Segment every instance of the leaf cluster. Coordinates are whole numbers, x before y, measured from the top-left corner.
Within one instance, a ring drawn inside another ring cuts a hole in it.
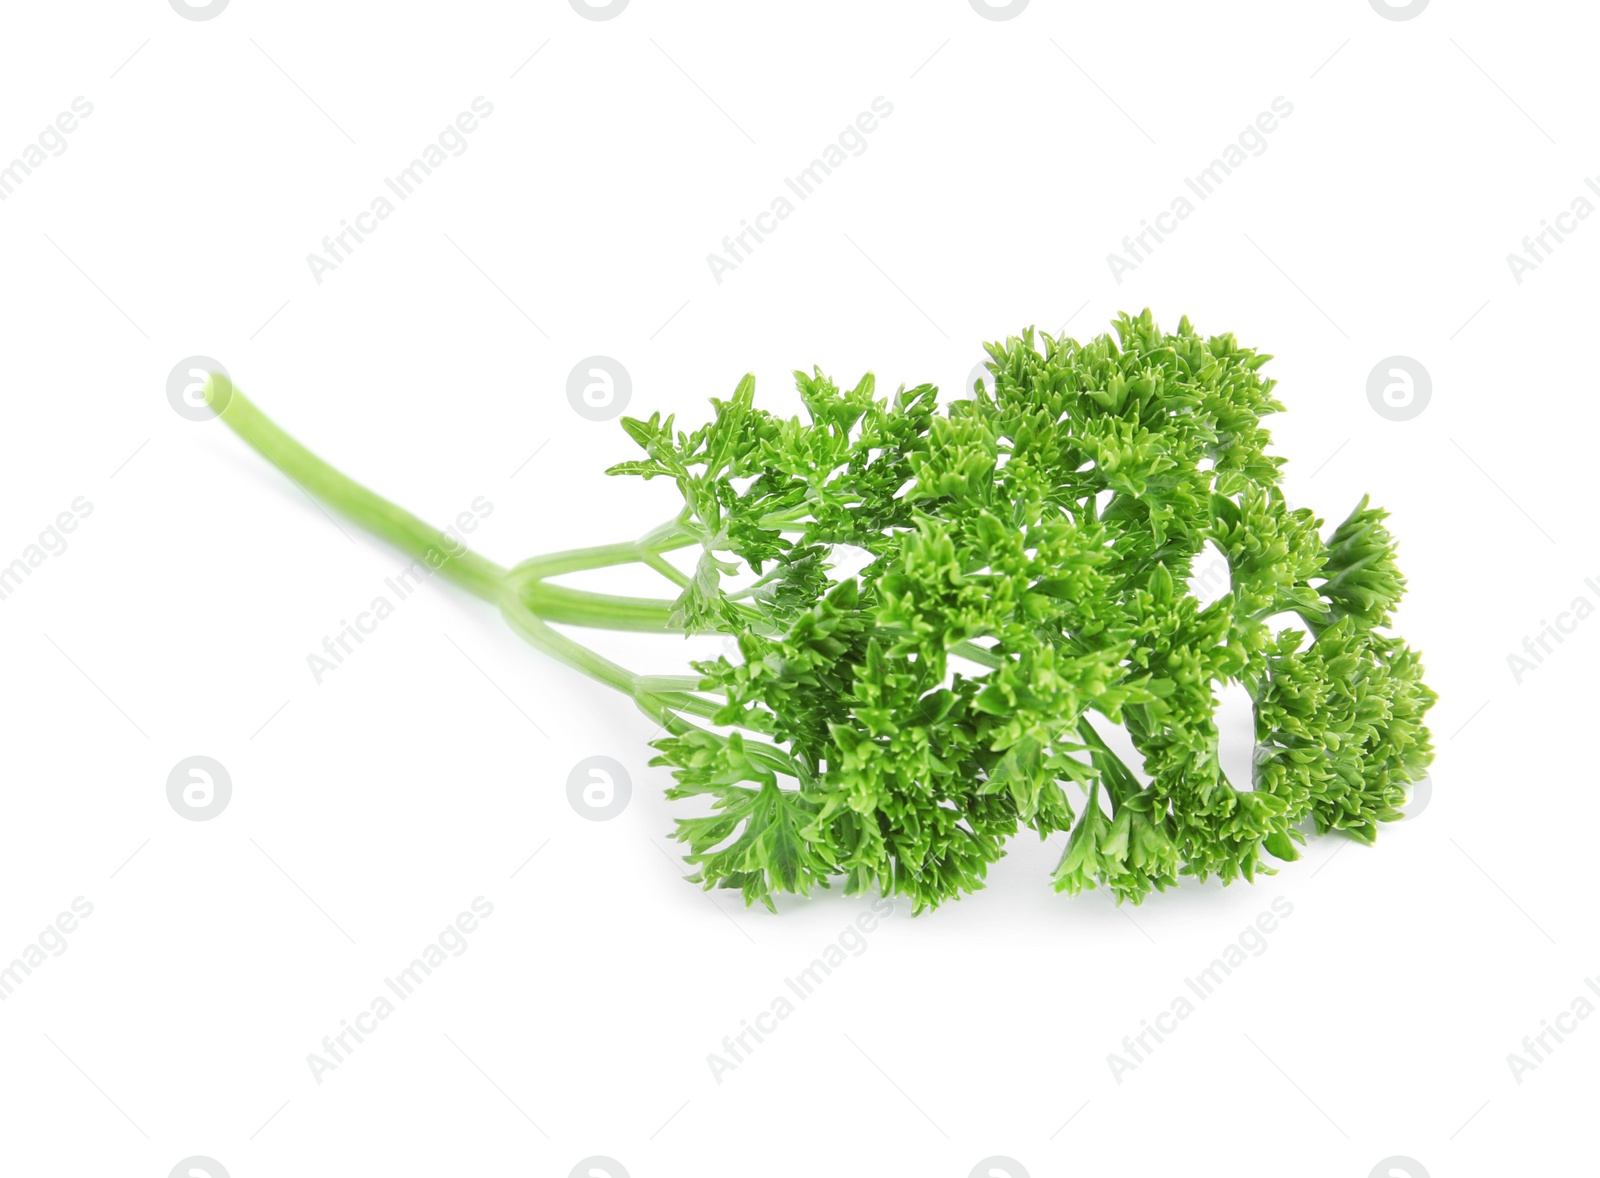
[[[1282,409],[1261,369],[1269,359],[1226,336],[1200,337],[1186,320],[1165,334],[1146,311],[1085,344],[1032,331],[988,347],[988,378],[942,408],[931,384],[877,397],[872,376],[841,389],[819,371],[794,374],[806,416],[784,419],[756,407],[751,376],[693,433],[657,416],[624,424],[645,455],[612,472],[674,480],[685,503],[680,523],[698,542],[697,562],[672,610],[677,628],[735,636],[739,655],[693,664],[711,725],[678,724],[654,745],[677,781],[669,797],[700,800],[705,816],[679,819],[678,830],[703,885],[739,888],[748,903],[829,886],[909,896],[920,910],[977,888],[1018,829],[1068,835],[1053,886],[1068,893],[1101,886],[1136,902],[1186,876],[1249,879],[1296,855],[1307,825],[1371,841],[1380,822],[1393,820],[1432,756],[1424,715],[1434,700],[1416,654],[1387,629],[1404,587],[1383,512],[1362,503],[1325,539],[1312,511],[1287,505],[1262,419]],[[1219,764],[1218,691],[1242,683],[1255,707],[1253,779],[1232,782]],[[1228,591],[1204,605],[1187,587],[1209,548],[1227,561]],[[1106,738],[1116,726],[1136,754],[1130,767]],[[860,572],[837,573],[847,552]]]

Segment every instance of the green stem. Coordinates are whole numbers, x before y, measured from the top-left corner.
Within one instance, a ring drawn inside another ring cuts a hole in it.
[[[722,705],[695,693],[700,680],[691,676],[640,676],[551,627],[550,622],[628,631],[681,632],[671,621],[672,601],[595,593],[546,583],[551,576],[630,563],[646,563],[675,581],[682,577],[660,555],[701,541],[690,522],[682,515],[632,542],[575,549],[533,558],[508,570],[469,549],[455,539],[339,472],[281,429],[223,375],[214,373],[206,385],[204,397],[226,425],[313,498],[501,609],[509,624],[529,643],[556,660],[631,697],[645,713],[675,735],[696,730],[682,714],[713,718]],[[783,751],[756,743],[749,748],[750,756],[780,771],[798,776],[798,769]]]
[[[1132,771],[1101,737],[1085,713],[1079,718],[1078,733],[1090,750],[1092,760],[1101,770],[1101,779],[1105,784],[1115,809],[1119,809],[1128,799],[1141,791],[1141,787]]]
[[[546,620],[623,630],[670,631],[671,602],[596,594],[542,583],[542,577],[641,560],[644,554],[683,547],[696,539],[675,519],[634,542],[560,552],[526,561],[509,571],[465,547],[460,542],[339,472],[280,428],[222,374],[213,374],[204,392],[208,402],[232,430],[313,498],[500,608],[523,637],[558,660],[630,695],[639,695],[634,674],[547,626]]]
[[[632,697],[639,698],[634,673],[552,628],[532,612],[513,599],[507,599],[501,608],[508,624],[533,646],[561,662]]]
[[[213,373],[204,395],[225,424],[312,497],[484,599],[499,604],[505,593],[506,569],[473,552],[456,540],[340,473],[278,427],[222,375]]]
[[[660,633],[678,633],[679,628],[671,624],[672,603],[667,600],[609,595],[548,584],[538,580],[519,583],[514,570],[509,583],[524,604],[537,615],[550,621],[593,628]]]
[[[657,527],[636,541],[573,549],[534,557],[513,567],[512,574],[520,580],[539,580],[554,576],[629,563],[648,562],[649,557],[698,543],[699,537],[685,527],[682,521],[676,519]]]

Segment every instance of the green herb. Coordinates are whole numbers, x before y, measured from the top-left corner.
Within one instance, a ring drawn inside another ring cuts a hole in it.
[[[501,608],[513,628],[542,652],[629,695],[667,734],[653,744],[677,780],[668,797],[699,800],[701,815],[677,820],[699,883],[740,889],[747,902],[829,886],[910,896],[920,910],[979,887],[1017,829],[1070,833],[1053,884],[1071,893],[1101,885],[1134,902],[1187,876],[1249,879],[1298,854],[1306,823],[1372,842],[1380,822],[1393,820],[1433,755],[1423,716],[1434,700],[1417,655],[1387,629],[1403,588],[1384,514],[1362,502],[1326,541],[1311,510],[1288,508],[1261,417],[1282,409],[1259,370],[1268,359],[1225,335],[1202,339],[1185,320],[1168,335],[1145,312],[1086,344],[1032,332],[988,347],[990,379],[941,410],[929,384],[877,398],[871,375],[843,390],[819,372],[795,374],[809,420],[781,419],[755,407],[750,375],[697,431],[676,431],[672,417],[622,421],[644,454],[610,472],[676,482],[684,510],[636,541],[555,553],[503,569],[336,472],[278,429],[220,375],[206,390],[223,421],[313,495]],[[643,676],[602,657],[552,625],[734,636],[741,656],[693,663],[683,675]],[[1239,682],[1255,703],[1253,780],[1229,782],[1218,761],[1217,689]],[[559,575],[631,563],[649,565],[677,590],[660,598],[617,597],[556,584]],[[1207,541],[1225,556],[1232,584],[1207,606],[1185,589]],[[1122,725],[1143,762],[1137,773],[1107,743],[1108,725]],[[856,576],[830,576],[835,558],[853,547],[867,564]],[[678,549],[695,549],[689,573],[665,558]]]

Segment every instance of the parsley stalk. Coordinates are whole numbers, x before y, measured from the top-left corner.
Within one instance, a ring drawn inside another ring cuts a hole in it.
[[[552,576],[640,562],[681,577],[661,555],[699,541],[679,520],[669,521],[631,542],[567,550],[529,559],[508,570],[337,470],[282,429],[222,374],[213,374],[205,389],[205,398],[229,428],[314,499],[501,610],[512,627],[532,645],[566,665],[632,697],[646,713],[674,732],[685,728],[673,710],[710,715],[717,705],[685,694],[699,686],[699,676],[654,677],[637,675],[551,627],[548,622],[625,631],[673,632],[671,600],[610,595],[545,583]]]

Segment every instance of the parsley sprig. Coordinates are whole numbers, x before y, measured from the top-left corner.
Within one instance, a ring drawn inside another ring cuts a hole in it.
[[[841,389],[819,371],[794,374],[807,418],[782,419],[756,407],[750,375],[692,432],[659,415],[622,422],[642,453],[609,473],[673,481],[683,510],[636,541],[543,555],[504,570],[333,470],[278,429],[219,373],[206,391],[224,421],[312,494],[500,607],[513,628],[544,653],[625,693],[663,728],[653,763],[672,769],[671,797],[699,802],[676,826],[698,881],[774,907],[774,896],[832,886],[908,896],[919,910],[976,889],[1019,829],[1068,834],[1053,886],[1070,893],[1101,886],[1134,903],[1186,876],[1250,879],[1298,856],[1307,826],[1372,842],[1380,822],[1394,820],[1433,755],[1424,715],[1434,701],[1417,655],[1389,629],[1404,586],[1383,512],[1363,502],[1324,540],[1321,519],[1286,503],[1262,418],[1282,409],[1260,369],[1269,359],[1224,335],[1201,338],[1186,319],[1168,335],[1145,313],[1084,344],[1031,331],[987,347],[989,378],[942,408],[931,384],[877,396],[872,376]],[[739,656],[694,662],[680,675],[641,675],[599,655],[567,632],[582,628],[732,636]],[[1255,705],[1252,780],[1230,781],[1219,762],[1218,689],[1241,683]],[[655,599],[603,594],[557,583],[562,574],[639,563],[657,571],[674,591]],[[1187,588],[1196,559],[1210,543],[1230,569],[1229,591],[1204,606]],[[1131,767],[1105,737],[1120,725],[1139,756]],[[834,566],[851,549],[866,561],[854,576]]]

